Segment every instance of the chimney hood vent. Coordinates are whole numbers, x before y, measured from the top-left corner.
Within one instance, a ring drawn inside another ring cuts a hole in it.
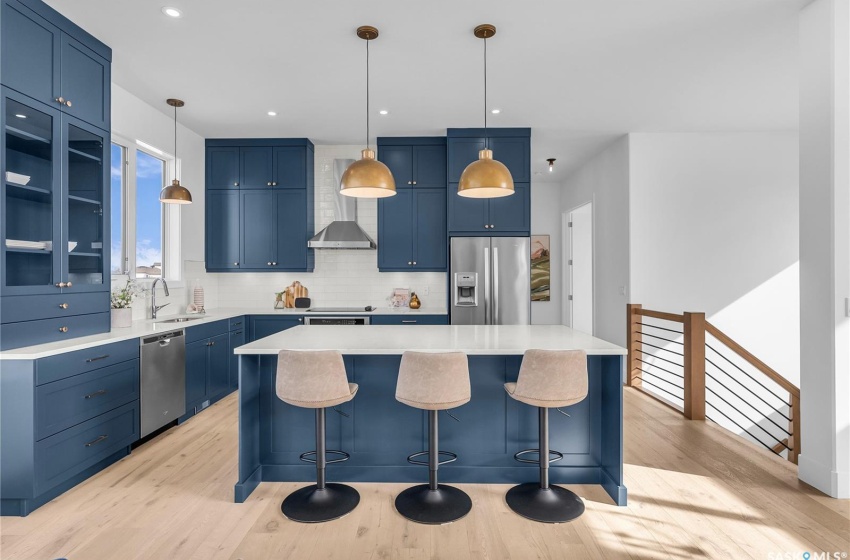
[[[357,198],[342,196],[339,187],[342,175],[347,168],[355,160],[349,159],[334,159],[334,184],[335,188],[334,205],[334,221],[308,241],[308,248],[321,249],[376,249],[375,241],[356,223],[356,210]]]

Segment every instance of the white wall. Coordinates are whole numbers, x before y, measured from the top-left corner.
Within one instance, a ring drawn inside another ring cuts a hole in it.
[[[816,0],[801,11],[800,47],[800,195],[801,359],[802,454],[799,460],[799,478],[834,497],[850,498],[850,323],[845,306],[850,295],[850,8],[845,0]]]
[[[629,145],[627,136],[623,136],[586,163],[566,179],[562,188],[559,218],[561,212],[572,210],[588,202],[593,202],[594,272],[594,333],[597,337],[625,346],[626,341],[625,322],[625,311],[628,300],[629,280]]]
[[[546,302],[537,301],[531,302],[531,324],[562,324],[561,310],[562,304],[562,242],[561,219],[558,211],[560,207],[561,185],[556,183],[532,183],[531,192],[531,235],[550,235],[550,301]]]
[[[684,311],[706,312],[706,318],[788,379],[799,384],[798,173],[798,142],[796,133],[640,134],[630,134],[631,301],[650,309],[680,313]]]

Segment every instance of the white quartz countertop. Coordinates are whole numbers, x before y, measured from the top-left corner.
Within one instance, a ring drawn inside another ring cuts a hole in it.
[[[298,315],[334,316],[343,315],[363,316],[384,315],[446,315],[448,310],[434,308],[415,310],[407,308],[390,308],[386,307],[369,312],[315,313],[306,313],[307,309],[231,308],[221,308],[209,310],[203,315],[174,314],[168,315],[161,314],[157,320],[147,319],[133,321],[132,327],[112,329],[110,332],[49,343],[8,350],[0,352],[0,360],[33,360],[73,351],[86,349],[106,344],[142,337],[153,333],[184,329],[212,322],[245,315],[281,316]],[[163,321],[177,317],[190,317],[198,319],[181,323],[164,323]]]
[[[373,325],[368,327],[356,326],[298,326],[237,348],[234,353],[241,355],[261,355],[276,354],[283,350],[336,350],[347,355],[398,355],[406,351],[441,352],[461,351],[471,355],[520,355],[529,349],[570,350],[583,350],[592,355],[626,355],[626,349],[565,326],[555,325],[459,325],[379,326]]]

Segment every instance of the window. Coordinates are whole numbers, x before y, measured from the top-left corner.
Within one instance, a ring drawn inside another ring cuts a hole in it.
[[[112,197],[111,215],[112,255],[112,274],[125,274],[133,278],[154,278],[163,276],[171,280],[180,278],[179,219],[179,208],[160,203],[159,194],[169,177],[175,174],[175,160],[149,144],[138,142],[131,142],[119,137],[113,137],[111,185]]]

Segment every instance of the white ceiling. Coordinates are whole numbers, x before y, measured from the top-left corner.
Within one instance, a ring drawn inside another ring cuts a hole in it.
[[[489,126],[533,127],[533,170],[544,173],[547,157],[557,157],[556,174],[542,173],[539,180],[558,180],[617,136],[630,131],[715,131],[788,130],[797,128],[797,12],[807,0],[440,0],[414,2],[410,0],[242,0],[46,0],[52,6],[113,48],[113,81],[169,115],[166,97],[178,97],[187,101],[179,120],[205,137],[309,137],[316,143],[362,143],[365,135],[365,45],[353,32],[363,23],[379,27],[380,37],[371,44],[372,135],[441,135],[447,127],[482,126],[482,41],[473,37],[472,27],[485,22],[497,25],[497,35],[489,41],[489,107],[502,109],[500,115],[489,115]],[[168,18],[160,12],[164,4],[182,9],[182,19]],[[378,109],[389,109],[387,117],[378,115]]]

